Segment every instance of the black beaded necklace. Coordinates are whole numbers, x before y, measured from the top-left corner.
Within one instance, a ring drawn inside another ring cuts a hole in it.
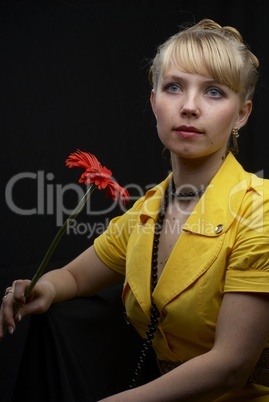
[[[169,200],[169,195],[172,199],[177,198],[183,198],[185,199],[197,197],[201,197],[207,188],[205,187],[198,191],[190,192],[181,192],[177,193],[173,179],[169,184],[166,190],[159,216],[154,229],[154,234],[152,256],[151,279],[151,294],[152,294],[157,284],[158,278],[158,253],[159,241],[163,225],[164,220],[168,206]],[[150,351],[156,330],[159,319],[160,314],[156,305],[155,301],[151,297],[151,314],[150,319],[144,340],[143,339],[142,347],[135,372],[130,384],[128,388],[133,388],[137,387],[145,366],[146,359]]]
[[[147,358],[151,348],[154,336],[159,319],[160,314],[156,305],[155,301],[151,297],[151,314],[150,319],[144,340],[143,339],[142,347],[135,372],[130,384],[128,388],[133,388],[137,387],[145,366],[146,358]],[[162,206],[159,215],[158,219],[155,225],[154,231],[154,235],[152,255],[151,278],[151,294],[152,294],[157,284],[158,278],[158,253],[159,241],[168,204],[170,189],[169,190],[170,184],[165,193]]]
[[[201,198],[200,197],[202,196],[206,189],[206,187],[202,188],[202,189],[197,191],[183,192],[178,192],[177,194],[175,186],[173,179],[172,181],[172,186],[171,195],[176,198],[185,198],[185,199],[197,197]]]
[[[198,191],[190,192],[181,192],[177,193],[173,179],[167,187],[158,219],[155,225],[154,232],[153,246],[152,255],[151,278],[151,294],[152,294],[157,284],[158,278],[158,253],[159,241],[163,225],[164,220],[168,206],[169,200],[169,195],[172,199],[177,198],[184,198],[186,199],[196,197],[201,197],[207,188],[205,187]],[[156,330],[159,319],[160,314],[156,305],[155,301],[151,297],[151,314],[146,335],[143,341],[139,359],[135,370],[134,375],[128,388],[133,388],[137,387],[145,366],[146,359],[150,351]]]

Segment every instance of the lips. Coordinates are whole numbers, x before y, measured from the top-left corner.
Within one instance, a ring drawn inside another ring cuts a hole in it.
[[[188,138],[197,137],[197,136],[202,134],[202,131],[197,128],[193,126],[180,126],[175,128],[175,131],[178,136],[182,138]]]

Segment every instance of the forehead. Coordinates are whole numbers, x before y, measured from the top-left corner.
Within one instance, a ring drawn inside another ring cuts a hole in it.
[[[165,48],[160,56],[161,65],[159,78],[163,77],[170,70],[175,67],[188,73],[195,74],[213,79],[220,84],[226,85],[233,90],[238,92],[240,83],[240,67],[237,59],[233,53],[230,46],[224,43],[212,40],[202,42],[195,39],[183,38],[180,37],[173,41]]]
[[[211,83],[216,83],[215,77],[211,77],[207,72],[205,75],[199,74],[201,73],[186,71],[186,70],[182,68],[180,64],[170,63],[170,64],[167,68],[163,70],[161,78],[163,80],[173,80],[178,81],[176,80],[187,81],[194,81],[213,84]]]
[[[212,72],[213,67],[217,62],[220,67],[224,63],[223,58],[219,59],[216,53],[212,54],[213,50],[212,48],[208,49],[209,48],[203,46],[199,43],[195,41],[182,40],[181,41],[179,37],[178,40],[171,43],[164,51],[162,59],[162,69],[164,73],[172,67],[170,66],[176,66],[187,72],[194,73],[206,76],[213,76]]]

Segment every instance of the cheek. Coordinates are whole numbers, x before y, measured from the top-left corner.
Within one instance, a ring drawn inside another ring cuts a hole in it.
[[[157,121],[159,121],[161,118],[163,112],[163,108],[160,106],[159,102],[155,104],[154,111],[155,116]]]
[[[206,123],[208,130],[215,138],[215,140],[222,142],[223,141],[228,141],[231,134],[231,132],[234,127],[235,117],[236,119],[235,112],[235,108],[223,108],[220,110],[215,110],[215,112],[210,114],[206,119],[207,123]]]
[[[169,107],[166,106],[168,105],[164,102],[158,102],[158,103],[155,108],[155,116],[158,124],[161,125],[167,124],[171,123],[174,119],[176,115],[176,113],[171,106]]]
[[[232,128],[236,119],[236,108],[234,107],[228,107],[223,109],[217,113],[216,117],[219,127],[228,128]]]

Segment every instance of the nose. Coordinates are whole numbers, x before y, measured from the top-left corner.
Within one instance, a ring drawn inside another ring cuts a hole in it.
[[[192,118],[198,117],[199,113],[198,108],[189,108],[185,106],[183,106],[181,110],[181,115],[185,117],[194,117]]]
[[[189,95],[184,98],[183,106],[181,108],[180,112],[182,116],[186,117],[190,117],[194,118],[199,116],[199,110],[198,106],[197,99],[194,95]]]

